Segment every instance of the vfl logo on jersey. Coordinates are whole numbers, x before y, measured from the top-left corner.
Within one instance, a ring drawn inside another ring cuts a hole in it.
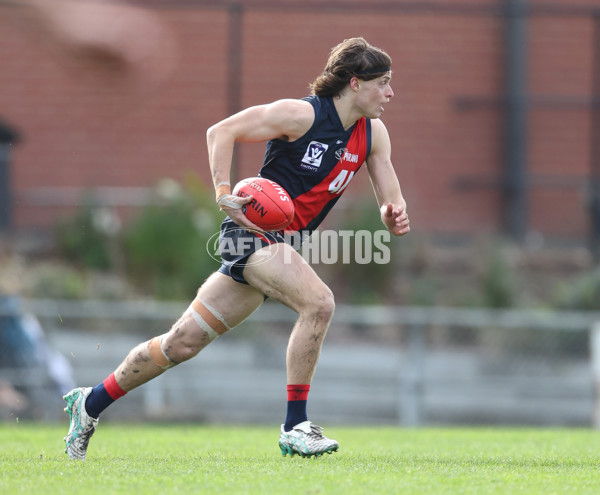
[[[322,158],[324,154],[328,148],[328,145],[315,141],[311,141],[301,162],[302,167],[312,171],[316,171],[321,164]]]
[[[351,153],[347,148],[340,148],[342,149],[338,149],[335,153],[335,156],[338,161],[342,160],[343,161],[356,164],[357,162],[358,164],[358,154]]]

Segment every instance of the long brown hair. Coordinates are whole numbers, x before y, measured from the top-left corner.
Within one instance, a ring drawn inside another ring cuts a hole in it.
[[[315,79],[309,86],[312,94],[323,96],[338,96],[354,75],[364,80],[370,80],[381,76],[390,70],[392,61],[390,56],[384,51],[371,45],[362,36],[345,40],[331,49],[329,58],[322,74]]]

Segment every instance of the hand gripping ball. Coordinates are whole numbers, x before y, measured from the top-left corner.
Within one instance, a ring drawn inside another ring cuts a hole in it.
[[[247,197],[252,195],[253,199],[250,203],[244,205],[243,210],[247,218],[256,225],[266,231],[278,231],[283,229],[291,223],[294,217],[294,204],[288,193],[280,185],[273,181],[262,177],[254,177],[241,180],[234,188],[232,193],[240,197]]]

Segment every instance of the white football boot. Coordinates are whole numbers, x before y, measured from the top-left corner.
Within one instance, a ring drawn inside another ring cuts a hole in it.
[[[93,389],[90,387],[85,388],[81,387],[72,390],[62,398],[68,403],[64,410],[70,415],[70,426],[68,434],[64,439],[66,443],[66,452],[71,459],[85,459],[89,441],[95,430],[98,423],[98,419],[93,418],[88,415],[85,408],[85,401]]]
[[[326,453],[330,454],[338,450],[339,445],[336,440],[325,438],[322,433],[323,428],[308,421],[304,421],[294,427],[291,431],[287,432],[284,429],[284,425],[281,425],[281,431],[279,443],[282,455],[286,456],[288,453],[292,456],[298,454],[303,457],[320,456]]]

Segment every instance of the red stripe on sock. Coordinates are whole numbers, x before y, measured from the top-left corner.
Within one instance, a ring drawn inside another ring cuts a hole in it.
[[[287,391],[288,401],[295,401],[302,400],[306,401],[307,399],[310,388],[310,384],[301,384],[297,385],[287,385]]]
[[[116,400],[128,393],[120,387],[116,381],[114,373],[110,374],[103,382],[104,387],[107,392],[112,399]]]

